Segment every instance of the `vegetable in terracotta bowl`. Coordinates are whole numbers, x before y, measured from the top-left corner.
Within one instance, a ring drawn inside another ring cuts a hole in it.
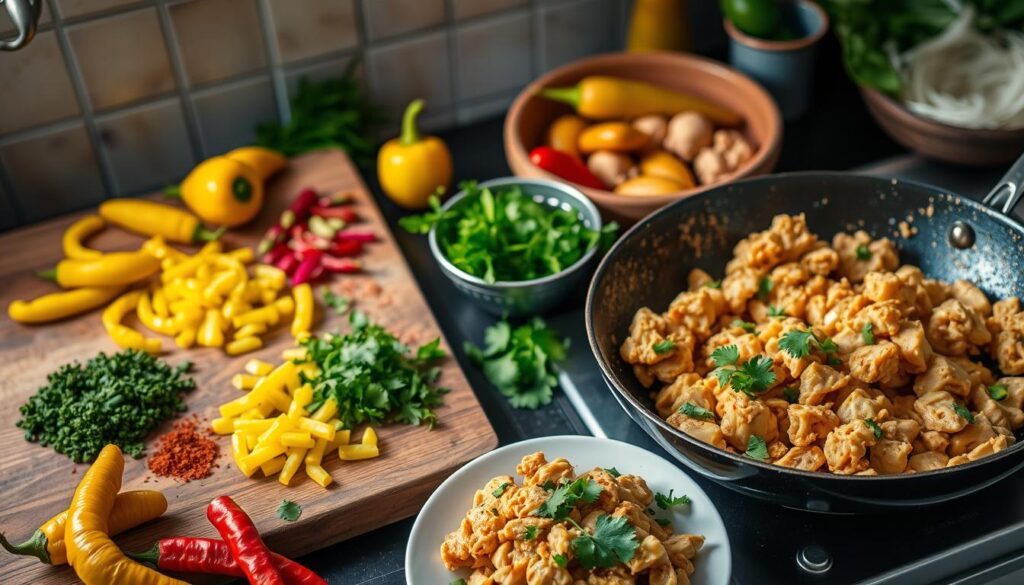
[[[753,81],[723,64],[692,55],[661,53],[628,54],[618,53],[591,57],[561,67],[534,81],[516,98],[505,121],[504,138],[507,161],[517,176],[561,181],[577,187],[609,217],[631,223],[668,203],[735,179],[769,173],[777,162],[782,138],[782,123],[778,109],[766,91]]]

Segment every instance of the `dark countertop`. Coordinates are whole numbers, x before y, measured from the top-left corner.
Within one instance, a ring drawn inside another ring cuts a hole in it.
[[[826,543],[846,549],[847,558],[871,559],[859,567],[846,566],[841,578],[835,572],[826,580],[818,579],[807,582],[856,583],[911,561],[897,546],[880,551],[869,539],[857,539],[846,545],[850,531],[866,535],[888,520],[870,516],[822,521],[822,516],[785,510],[768,504],[742,506],[749,501],[702,478],[696,478],[717,503],[730,531],[734,557],[734,580],[741,585],[796,581],[784,577],[793,571],[794,548],[810,543]],[[819,70],[815,101],[822,105],[799,121],[786,124],[783,149],[777,171],[820,169],[847,170],[888,158],[879,174],[901,174],[942,182],[950,188],[964,189],[967,195],[978,197],[999,172],[944,167],[907,155],[878,129],[862,104],[855,88],[840,74]],[[557,392],[554,403],[536,411],[513,410],[468,360],[461,348],[465,339],[480,343],[484,328],[494,320],[462,296],[446,281],[429,255],[425,238],[396,229],[397,218],[404,213],[380,195],[373,170],[363,170],[428,301],[492,424],[502,445],[537,436],[590,433],[564,392]],[[358,585],[404,584],[404,551],[413,519],[408,519],[307,556],[301,560],[320,573],[331,583]],[[578,298],[547,318],[549,324],[572,340],[569,357],[561,366],[590,409],[598,415],[606,435],[662,452],[623,414],[606,389],[585,340],[582,290]],[[487,179],[511,174],[505,162],[501,136],[501,118],[442,133],[454,156],[456,180]],[[957,544],[948,538],[935,537],[935,551]],[[905,518],[909,522],[928,521],[930,512]],[[985,522],[984,518],[972,517],[963,522]],[[783,529],[787,538],[776,538]]]

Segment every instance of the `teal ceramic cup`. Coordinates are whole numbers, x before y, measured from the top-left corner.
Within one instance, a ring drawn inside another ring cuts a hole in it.
[[[774,98],[784,119],[790,120],[798,117],[808,110],[812,84],[816,44],[828,30],[828,16],[815,2],[805,0],[780,2],[781,22],[795,37],[791,40],[771,40],[751,36],[737,29],[727,18],[723,24],[730,37],[730,61],[732,66],[760,82]]]

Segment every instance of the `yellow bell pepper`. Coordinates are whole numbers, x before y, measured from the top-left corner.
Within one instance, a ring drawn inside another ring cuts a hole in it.
[[[160,261],[149,253],[142,251],[134,252],[116,252],[104,254],[97,259],[66,259],[59,262],[55,270],[38,272],[42,278],[54,278],[59,285],[65,288],[90,287],[105,287],[130,284],[149,277],[160,269]]]
[[[575,108],[578,113],[587,118],[599,120],[629,119],[649,114],[673,115],[686,110],[693,110],[703,114],[718,126],[739,126],[743,119],[731,110],[690,95],[682,94],[663,87],[645,82],[609,76],[589,76],[582,79],[578,85],[570,87],[546,88],[540,90],[539,95],[548,99],[569,104]]]
[[[188,207],[205,221],[223,226],[236,227],[249,222],[257,215],[263,205],[266,179],[286,165],[286,159],[278,153],[257,147],[247,147],[205,160],[196,166],[179,186],[168,190],[168,194],[179,195]]]
[[[62,244],[64,253],[67,258],[84,260],[97,259],[103,256],[102,252],[85,247],[82,242],[86,238],[102,229],[106,225],[101,217],[94,215],[88,215],[78,220],[66,229],[63,235]]]
[[[385,143],[378,152],[378,175],[382,190],[397,204],[408,209],[421,209],[427,206],[429,197],[440,189],[447,189],[452,179],[452,162],[451,155],[445,143],[435,136],[420,136],[416,126],[416,119],[424,107],[424,102],[418,99],[411,102],[404,113],[401,136]]]
[[[204,227],[195,215],[185,210],[160,203],[138,199],[114,199],[103,202],[99,207],[100,216],[108,222],[128,231],[148,236],[160,236],[170,241],[187,244],[215,240],[223,234],[223,229],[212,231]]]
[[[42,323],[61,319],[97,308],[109,302],[123,291],[124,287],[120,286],[110,287],[88,287],[47,294],[28,301],[15,300],[8,306],[8,314],[12,320],[22,323]]]

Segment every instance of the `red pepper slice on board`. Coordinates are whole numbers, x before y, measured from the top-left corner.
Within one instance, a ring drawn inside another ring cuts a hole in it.
[[[533,164],[567,181],[592,188],[606,190],[607,186],[590,171],[583,162],[569,154],[546,146],[541,146],[533,149],[530,153],[530,159]]]
[[[207,516],[212,525],[216,528],[229,548],[232,556],[252,585],[287,585],[274,565],[272,554],[263,542],[258,531],[250,518],[230,497],[220,496],[211,501],[207,509]]]
[[[246,576],[233,557],[229,546],[223,541],[208,538],[179,537],[162,539],[152,548],[139,553],[125,553],[138,562],[147,562],[161,569],[170,571],[222,575],[236,577]],[[326,581],[306,567],[285,557],[272,553],[273,563],[287,585],[326,585]]]

